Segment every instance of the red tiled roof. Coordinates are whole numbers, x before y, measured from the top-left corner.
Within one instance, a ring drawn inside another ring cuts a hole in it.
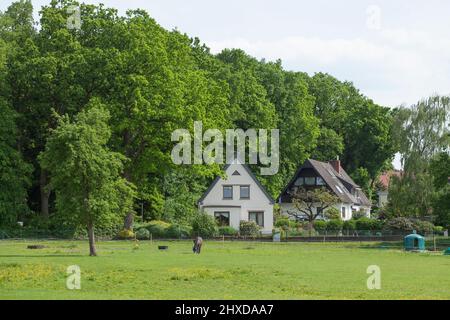
[[[384,172],[378,179],[378,181],[381,187],[385,189],[388,189],[391,177],[394,176],[401,177],[401,176],[403,172],[400,170],[389,170],[391,171]]]

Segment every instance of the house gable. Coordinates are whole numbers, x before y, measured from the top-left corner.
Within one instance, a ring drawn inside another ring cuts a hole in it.
[[[249,186],[250,199],[245,198],[241,199],[234,197],[233,201],[240,200],[245,201],[247,200],[262,199],[270,204],[274,204],[274,200],[264,187],[255,176],[247,165],[239,163],[233,163],[225,166],[224,169],[226,177],[224,178],[217,176],[206,191],[204,193],[198,202],[199,205],[208,205],[208,203],[223,203],[223,205],[228,205],[229,200],[223,198],[223,186],[233,186],[233,192],[236,192],[234,188],[239,188],[239,186]]]
[[[292,202],[291,197],[288,191],[295,187],[295,183],[299,177],[311,176],[317,176],[322,178],[327,188],[335,194],[344,203],[351,203],[366,206],[370,206],[371,204],[360,188],[348,175],[340,165],[339,161],[332,163],[327,163],[314,160],[308,159],[298,169],[293,177],[283,190],[277,200],[281,203],[286,202]]]

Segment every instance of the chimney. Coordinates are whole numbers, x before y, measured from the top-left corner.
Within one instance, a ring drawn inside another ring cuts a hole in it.
[[[336,160],[330,160],[329,163],[338,174],[340,173],[340,161],[338,156]]]

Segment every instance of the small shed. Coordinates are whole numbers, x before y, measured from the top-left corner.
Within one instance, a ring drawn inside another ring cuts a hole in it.
[[[404,247],[406,251],[425,251],[425,238],[414,231],[414,233],[406,236],[404,239]]]

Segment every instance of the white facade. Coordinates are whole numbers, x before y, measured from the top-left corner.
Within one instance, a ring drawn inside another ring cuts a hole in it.
[[[226,179],[218,177],[199,202],[199,209],[215,217],[222,215],[229,218],[229,225],[239,231],[240,220],[248,221],[252,220],[260,224],[262,233],[271,233],[273,228],[273,200],[262,187],[250,171],[250,169],[239,163],[234,163],[226,166]],[[223,222],[228,223],[225,217]],[[245,197],[248,193],[249,197]],[[232,191],[232,198],[230,196]],[[241,193],[241,187],[243,188]]]

